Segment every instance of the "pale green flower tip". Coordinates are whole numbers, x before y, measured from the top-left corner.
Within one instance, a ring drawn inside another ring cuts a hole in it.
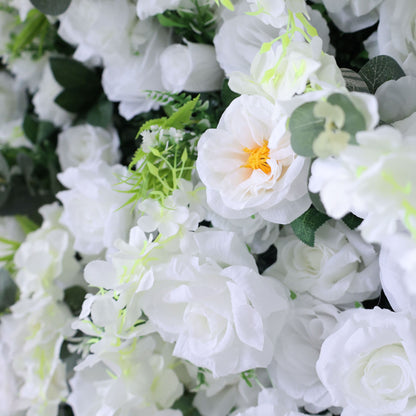
[[[322,118],[326,119],[326,125],[334,124],[338,128],[343,128],[345,121],[345,114],[343,110],[340,106],[331,104],[325,101],[319,101],[315,106],[313,112],[315,117]],[[326,128],[327,130],[327,125]]]
[[[316,155],[321,158],[325,158],[331,156],[337,156],[345,149],[348,144],[350,138],[350,134],[344,131],[335,131],[328,130],[321,132],[313,144],[313,150]]]

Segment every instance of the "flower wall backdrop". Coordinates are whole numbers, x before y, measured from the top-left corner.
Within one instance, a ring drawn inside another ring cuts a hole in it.
[[[406,0],[0,0],[0,416],[296,416],[301,415],[384,416],[414,416],[416,412],[416,44],[416,2]]]

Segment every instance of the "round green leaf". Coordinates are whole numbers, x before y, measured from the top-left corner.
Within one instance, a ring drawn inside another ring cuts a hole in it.
[[[59,15],[65,12],[68,8],[72,0],[30,0],[34,7],[35,7],[43,13],[48,15],[52,15],[54,16]]]

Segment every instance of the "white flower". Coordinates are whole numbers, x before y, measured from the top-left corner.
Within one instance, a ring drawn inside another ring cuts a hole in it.
[[[381,3],[380,10],[380,20],[377,31],[377,46],[370,51],[370,57],[377,55],[383,54],[391,56],[396,59],[399,63],[404,65],[405,69],[410,72],[407,74],[416,76],[414,65],[411,65],[416,56],[415,48],[416,46],[416,38],[415,33],[411,30],[416,16],[416,3],[411,0],[403,0],[399,2],[392,0],[385,0]],[[407,64],[409,60],[410,65]]]
[[[416,343],[413,335],[415,330],[415,322],[411,320],[404,314],[382,309],[365,310],[361,308],[345,312],[344,320],[336,327],[334,332],[324,341],[316,368],[322,382],[328,390],[336,405],[343,407],[342,416],[366,416],[370,415],[409,416],[415,414],[416,406],[416,383],[414,377],[416,370]]]
[[[71,127],[65,130],[58,135],[57,153],[62,170],[65,170],[70,167],[76,167],[83,163],[94,163],[99,161],[103,161],[110,165],[117,163],[119,158],[119,139],[116,131],[112,130],[111,132],[100,127],[96,127],[88,124]]]
[[[322,0],[323,3],[328,11],[329,16],[338,28],[345,32],[354,32],[370,26],[377,22],[379,16],[378,7],[384,0],[368,0],[364,1],[358,0]]]
[[[36,298],[47,295],[51,296],[55,299],[63,299],[63,290],[67,287],[72,286],[78,283],[79,271],[80,267],[75,259],[75,253],[73,249],[73,240],[70,234],[58,221],[63,209],[56,203],[41,208],[40,211],[44,217],[44,221],[41,228],[28,234],[24,242],[21,244],[14,257],[14,262],[17,270],[16,281],[19,287],[21,298],[28,298],[33,295]]]
[[[216,129],[209,129],[202,135],[198,145],[198,158],[196,164],[199,176],[207,188],[207,198],[210,208],[225,218],[246,218],[258,212],[265,220],[281,224],[290,223],[308,208],[310,202],[306,187],[306,177],[309,165],[307,160],[295,154],[290,145],[290,136],[286,129],[287,116],[281,107],[272,105],[267,99],[259,96],[241,96],[233,101],[223,114]]]
[[[195,365],[209,369],[215,377],[233,374],[253,368],[267,366],[270,361],[274,342],[285,319],[288,295],[285,289],[272,278],[262,277],[251,267],[247,267],[252,261],[246,247],[234,237],[234,244],[229,244],[226,232],[204,231],[194,235],[182,249],[184,254],[174,256],[166,263],[153,266],[149,272],[153,281],[151,286],[140,291],[140,305],[151,323],[165,340],[176,342],[173,355],[188,360]],[[153,299],[161,299],[156,304]]]
[[[210,45],[187,42],[186,45],[178,44],[173,44],[169,46],[161,53],[160,58],[162,81],[165,88],[169,91],[176,93],[183,91],[196,92],[202,92],[220,90],[224,75],[216,60],[215,51],[214,47]]]
[[[57,176],[60,182],[70,190],[58,192],[57,196],[63,204],[64,211],[60,220],[75,237],[74,249],[82,254],[98,254],[105,248],[111,248],[116,238],[125,238],[134,219],[128,207],[121,208],[128,199],[128,195],[119,191],[125,188],[115,186],[126,173],[126,169],[120,165],[108,166],[103,161],[95,164],[81,165],[76,168],[71,167]]]
[[[176,361],[171,355],[171,348],[166,348],[157,337],[144,337],[140,339],[122,343],[119,347],[108,344],[98,354],[100,360],[96,362],[89,360],[90,355],[76,367],[76,374],[70,381],[72,391],[67,402],[73,407],[75,414],[84,415],[101,414],[118,415],[147,414],[154,416],[165,415],[157,410],[170,407],[176,399],[182,395],[183,388],[172,368]],[[172,416],[177,414],[172,411]]]
[[[13,256],[17,246],[25,239],[26,235],[20,225],[16,218],[11,216],[2,216],[0,219],[0,258],[9,256]],[[0,268],[5,265],[5,261],[0,261]],[[3,241],[3,239],[7,241]]]
[[[37,91],[33,98],[33,102],[36,112],[40,118],[51,122],[57,126],[61,127],[69,124],[75,116],[63,109],[57,104],[53,100],[62,92],[63,88],[56,82],[49,64],[44,67],[44,68],[42,77]]]
[[[377,251],[369,244],[364,242],[358,232],[351,230],[340,222],[334,224],[326,223],[316,231],[314,247],[307,246],[297,238],[289,228],[285,228],[286,232],[277,239],[278,261],[264,272],[267,275],[276,277],[290,289],[297,293],[309,293],[324,302],[340,305],[373,298],[379,295],[380,287]]]
[[[390,304],[395,311],[402,311],[409,312],[415,315],[416,311],[414,306],[416,301],[416,289],[414,277],[416,272],[416,242],[408,233],[402,232],[398,232],[383,241],[380,254],[380,278],[383,290]]]
[[[113,101],[120,101],[119,111],[122,116],[127,119],[131,119],[134,115],[154,109],[158,108],[159,104],[153,100],[149,99],[146,90],[154,90],[158,91],[163,90],[163,86],[161,78],[161,69],[159,59],[160,55],[170,42],[170,32],[156,22],[152,19],[148,19],[144,21],[138,21],[135,27],[135,31],[138,42],[133,51],[120,53],[106,65],[103,73],[102,82],[103,88],[108,98]]]
[[[23,117],[25,112],[27,101],[23,84],[17,81],[10,75],[4,71],[0,71],[0,107],[2,110],[0,113],[0,146],[4,145],[8,145],[12,147],[25,146],[31,145],[24,136],[22,129]]]
[[[250,71],[250,76],[238,72],[231,74],[229,85],[232,90],[241,94],[256,94],[263,95],[273,102],[280,100],[289,100],[296,94],[303,94],[309,82],[312,88],[316,87],[329,89],[344,87],[345,83],[340,71],[333,57],[322,52],[322,40],[318,37],[314,37],[310,43],[292,40],[284,50],[283,43],[275,44],[270,50],[264,53],[259,52],[253,60]]]
[[[18,379],[12,368],[12,358],[9,353],[8,349],[3,340],[0,343],[0,398],[2,405],[0,412],[0,416],[8,416],[17,414],[19,407],[18,390],[19,386]]]
[[[317,159],[313,164],[309,187],[312,192],[320,192],[321,199],[329,215],[335,218],[340,218],[350,211],[365,219],[360,227],[364,240],[372,242],[382,242],[387,235],[395,234],[399,221],[413,233],[415,232],[416,193],[414,193],[416,177],[413,170],[407,168],[415,163],[416,153],[416,136],[403,136],[398,129],[388,126],[382,126],[373,131],[363,131],[356,134],[358,145],[349,145],[337,158]]]
[[[309,296],[299,296],[293,301],[288,320],[275,345],[274,359],[268,369],[274,387],[278,387],[292,398],[297,400],[298,405],[306,406],[308,411],[319,412],[333,405],[330,395],[319,379],[315,367],[322,343],[332,331],[338,321],[339,310],[332,305],[323,303]]]
[[[136,9],[137,15],[141,20],[143,20],[151,16],[162,13],[167,10],[172,10],[176,9],[180,7],[188,8],[192,8],[194,5],[191,0],[159,0],[155,2],[154,0],[138,0]]]
[[[33,4],[28,0],[10,0],[10,5],[15,8],[19,11],[19,15],[22,22],[26,19],[28,12],[34,8]]]

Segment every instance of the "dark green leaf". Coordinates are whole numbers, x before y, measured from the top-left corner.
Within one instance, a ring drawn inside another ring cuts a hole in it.
[[[315,240],[315,234],[319,227],[323,225],[330,217],[320,212],[312,205],[307,211],[291,223],[291,226],[296,236],[303,242],[309,246],[313,247]]]
[[[48,121],[40,121],[38,125],[37,134],[37,142],[35,142],[39,145],[45,140],[49,139],[57,130],[57,129],[54,125],[54,124]]]
[[[7,161],[1,153],[0,154],[0,185],[4,184],[4,182],[8,182],[10,178],[10,170]]]
[[[195,394],[186,392],[186,393],[177,400],[175,402],[172,407],[172,409],[177,409],[181,411],[183,415],[184,416],[201,416],[197,409],[193,406],[193,402]]]
[[[105,128],[111,123],[113,111],[113,104],[109,101],[107,99],[104,94],[103,94],[96,103],[88,112],[86,116],[86,120],[89,124]]]
[[[360,225],[363,220],[363,219],[360,218],[351,213],[349,213],[342,218],[342,221],[352,230],[356,228]]]
[[[30,156],[23,152],[19,152],[17,155],[16,160],[25,180],[26,185],[28,188],[31,194],[33,195],[33,190],[31,186],[33,172],[34,170],[34,164],[33,160]]]
[[[309,191],[309,195],[313,205],[318,211],[326,215],[326,210],[320,198],[320,197],[319,193],[313,193]]]
[[[84,89],[80,88],[68,88],[63,91],[56,97],[54,101],[61,107],[69,112],[76,113],[81,112],[86,110],[93,105],[97,98],[99,91],[95,91],[95,93],[87,93]]]
[[[78,316],[81,311],[83,302],[86,294],[86,290],[80,286],[74,286],[67,288],[64,292],[64,301],[68,306],[73,314],[73,315]]]
[[[23,122],[22,128],[25,135],[32,143],[36,143],[37,139],[38,121],[33,115],[27,114],[26,114],[24,119]]]
[[[56,80],[63,88],[78,88],[90,91],[100,89],[100,78],[96,73],[78,61],[70,58],[62,57],[54,57],[50,59],[51,69]]]
[[[34,7],[35,7],[43,13],[49,15],[55,16],[61,14],[65,12],[69,6],[72,0],[30,0]]]
[[[346,83],[346,86],[349,91],[353,91],[369,93],[369,90],[366,83],[365,82],[358,73],[348,68],[341,68],[341,71],[344,79]]]
[[[64,403],[60,403],[57,416],[72,416],[74,415],[72,409],[68,404]]]
[[[7,309],[15,303],[17,294],[17,287],[15,283],[12,279],[9,273],[6,269],[2,268],[0,270],[0,313],[4,312]]]
[[[384,83],[389,80],[396,80],[406,75],[403,70],[400,66],[392,57],[385,55],[381,55],[372,59],[363,66],[359,73],[359,74],[366,83],[371,94],[374,94],[378,87]]]
[[[180,21],[172,19],[167,17],[162,14],[157,15],[157,16],[159,23],[163,26],[168,27],[187,28],[187,25],[180,22]]]
[[[294,151],[299,155],[307,157],[311,157],[315,156],[313,149],[313,143],[314,141],[324,129],[324,120],[320,118],[316,118],[313,113],[316,102],[310,102],[302,105],[295,109],[290,118],[289,123],[289,129],[291,133],[291,145]]]
[[[228,107],[233,100],[239,96],[240,95],[232,91],[229,87],[229,81],[228,79],[224,79],[221,92],[221,96],[223,103],[225,107]]]

